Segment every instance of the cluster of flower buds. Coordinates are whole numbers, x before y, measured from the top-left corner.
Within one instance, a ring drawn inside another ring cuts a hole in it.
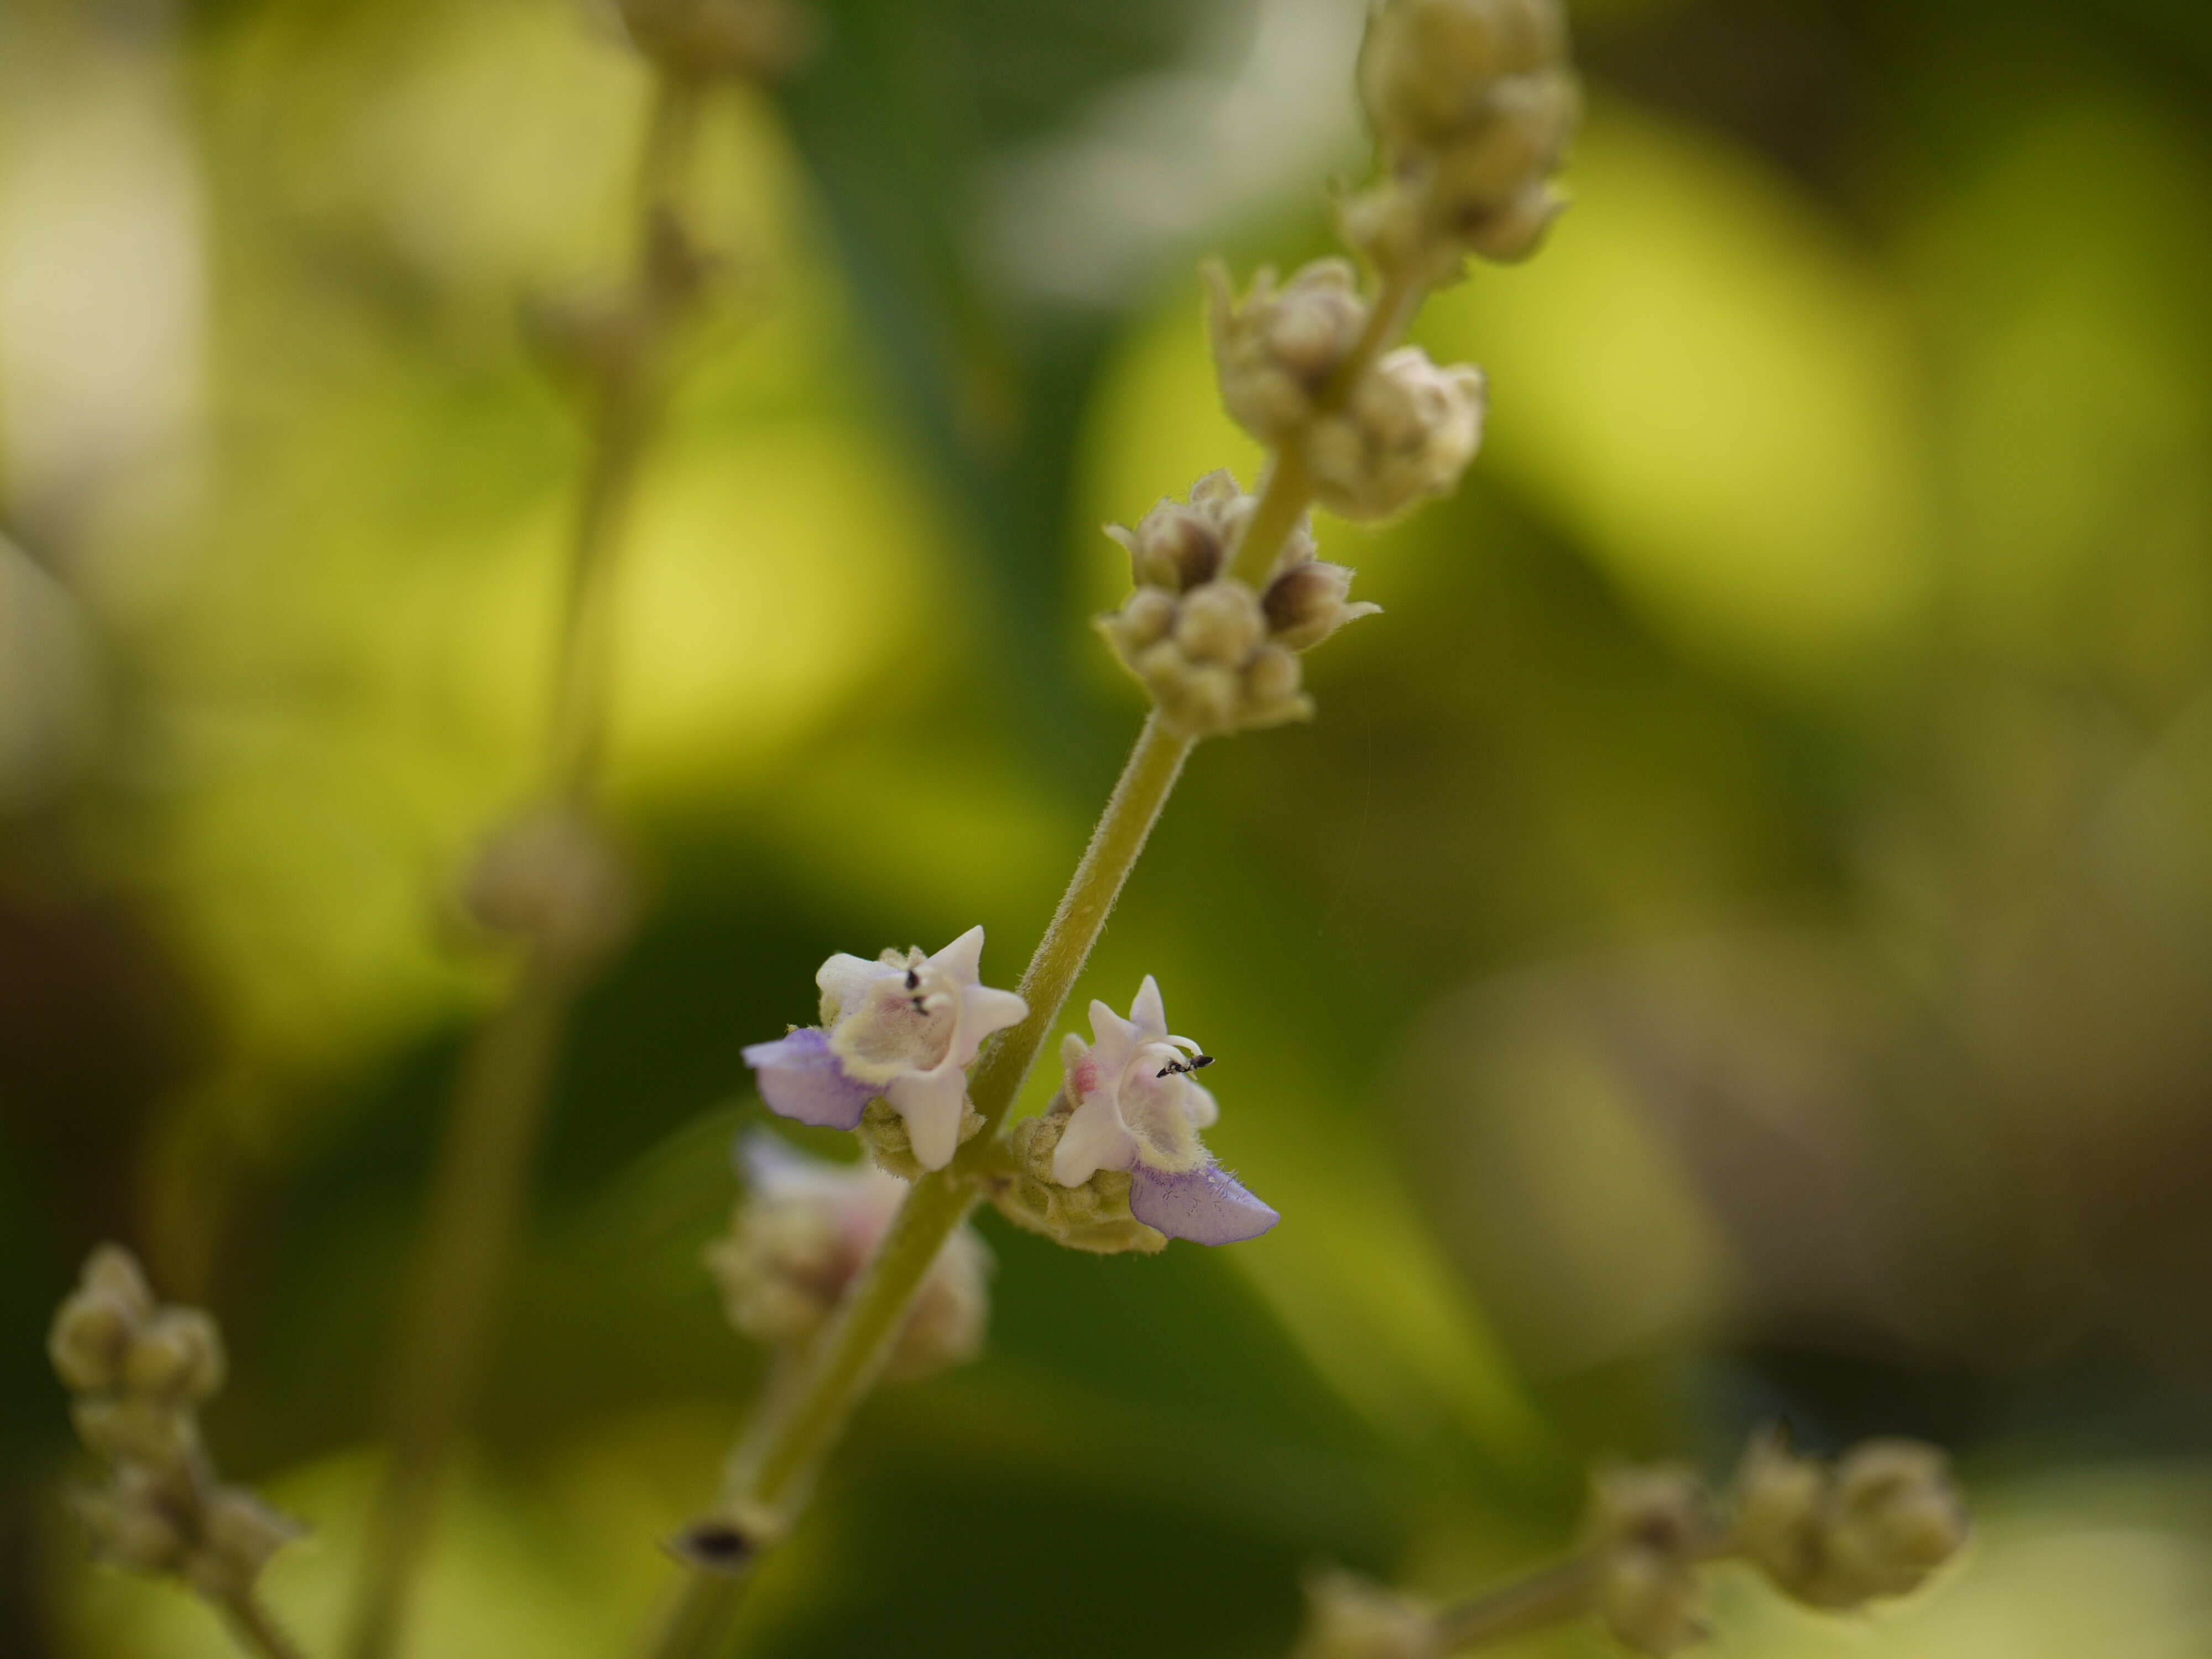
[[[787,1349],[808,1344],[823,1328],[888,1229],[906,1188],[899,1177],[865,1164],[836,1164],[803,1157],[766,1134],[753,1133],[740,1142],[739,1158],[748,1191],[736,1209],[729,1233],[709,1248],[707,1261],[721,1290],[728,1318],[740,1333],[768,1346]],[[980,1353],[988,1324],[990,1255],[980,1236],[964,1224],[951,1236],[913,1300],[884,1364],[887,1380],[914,1380],[966,1362]]]
[[[226,1365],[219,1331],[207,1313],[189,1308],[158,1307],[138,1262],[121,1247],[106,1243],[88,1258],[78,1288],[60,1305],[50,1334],[49,1352],[57,1374],[73,1395],[71,1416],[84,1445],[111,1465],[107,1485],[73,1495],[98,1557],[128,1571],[182,1577],[213,1599],[228,1601],[246,1594],[274,1552],[301,1530],[242,1489],[218,1486],[200,1439],[196,1412],[222,1386]]]
[[[1787,1594],[1813,1607],[1833,1610],[1856,1609],[1871,1600],[1911,1594],[1959,1552],[1968,1535],[1967,1516],[1940,1450],[1920,1442],[1880,1438],[1854,1447],[1832,1465],[1796,1455],[1778,1432],[1755,1438],[1735,1481],[1735,1541],[1738,1549]]]
[[[1291,1659],[1437,1659],[1444,1650],[1437,1619],[1428,1608],[1393,1590],[1352,1574],[1328,1569],[1310,1574],[1306,1583],[1307,1619]]]
[[[1330,511],[1357,521],[1386,519],[1454,489],[1479,446],[1486,401],[1485,377],[1471,364],[1439,368],[1418,347],[1406,346],[1371,361],[1369,310],[1349,262],[1333,258],[1313,262],[1279,288],[1273,271],[1263,268],[1242,301],[1235,298],[1219,266],[1208,266],[1210,330],[1223,400],[1231,415],[1262,442],[1279,448],[1297,442],[1305,457],[1316,499]]]
[[[642,55],[696,80],[734,76],[764,80],[779,76],[802,62],[816,45],[817,31],[810,14],[789,0],[617,0],[616,8],[626,35]]]
[[[1188,1038],[1170,1036],[1158,983],[1147,975],[1126,1020],[1101,1000],[1090,1005],[1094,1042],[1070,1033],[1063,1046],[1064,1087],[1048,1113],[1021,1126],[1014,1146],[1018,1172],[994,1194],[1009,1218],[1072,1245],[1100,1253],[1160,1249],[1160,1235],[1214,1246],[1253,1238],[1272,1228],[1280,1217],[1218,1166],[1198,1136],[1218,1118],[1218,1106],[1194,1075],[1212,1062]]]
[[[1717,1534],[1703,1487],[1692,1475],[1676,1469],[1624,1468],[1607,1472],[1597,1479],[1589,1533],[1595,1610],[1618,1640],[1638,1652],[1663,1656],[1703,1638],[1709,1633],[1698,1613],[1701,1562],[1711,1556]]]
[[[1310,716],[1313,705],[1302,690],[1298,654],[1378,606],[1348,600],[1351,569],[1318,558],[1310,528],[1303,524],[1291,534],[1267,586],[1259,592],[1224,573],[1255,502],[1224,470],[1198,479],[1185,502],[1164,498],[1133,527],[1109,526],[1108,532],[1130,553],[1133,590],[1120,610],[1099,619],[1099,626],[1125,665],[1144,684],[1164,721],[1180,734],[1194,738],[1263,727]]]
[[[1384,270],[1425,288],[1454,278],[1468,255],[1510,262],[1531,254],[1563,204],[1550,183],[1581,117],[1581,90],[1568,61],[1565,20],[1559,0],[1387,0],[1371,17],[1360,60],[1360,94],[1382,151],[1384,177],[1376,188],[1346,204],[1346,237]]]
[[[470,918],[489,933],[528,939],[552,962],[581,969],[601,961],[626,939],[635,915],[635,898],[628,871],[597,823],[580,808],[554,805],[524,815],[495,833],[480,850],[464,880],[460,901]]]
[[[770,1109],[798,1121],[845,1129],[861,1129],[873,1102],[884,1103],[872,1125],[871,1147],[887,1168],[906,1176],[943,1168],[982,1121],[967,1099],[968,1072],[986,1037],[1024,1018],[1029,1009],[1021,996],[980,983],[983,930],[977,926],[935,953],[887,951],[873,962],[842,952],[829,958],[817,973],[822,1024],[791,1030],[782,1039],[748,1046],[743,1054]],[[890,1132],[893,1116],[904,1135]]]

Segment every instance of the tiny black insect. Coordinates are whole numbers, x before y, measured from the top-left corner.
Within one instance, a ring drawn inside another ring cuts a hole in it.
[[[1155,1074],[1157,1079],[1163,1079],[1170,1074],[1186,1074],[1194,1073],[1214,1063],[1216,1057],[1200,1054],[1193,1056],[1188,1062],[1171,1061]]]

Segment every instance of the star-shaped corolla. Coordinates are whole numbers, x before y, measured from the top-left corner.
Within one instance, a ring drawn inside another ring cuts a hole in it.
[[[933,955],[888,951],[874,962],[844,953],[831,957],[817,972],[822,1024],[743,1050],[770,1109],[801,1122],[855,1128],[871,1100],[881,1097],[904,1120],[916,1160],[927,1170],[944,1168],[957,1148],[966,1113],[967,1071],[988,1036],[1019,1022],[1029,1012],[1021,996],[980,983],[980,956],[985,933],[977,926]]]
[[[1273,1226],[1280,1217],[1217,1164],[1197,1133],[1218,1120],[1218,1106],[1193,1074],[1209,1061],[1188,1039],[1170,1035],[1158,983],[1147,975],[1126,1020],[1101,1000],[1090,1005],[1094,1042],[1087,1046],[1072,1036],[1065,1047],[1066,1097],[1073,1107],[1053,1156],[1053,1178],[1062,1186],[1080,1186],[1102,1169],[1129,1172],[1131,1214],[1163,1233],[1209,1245],[1253,1238]]]

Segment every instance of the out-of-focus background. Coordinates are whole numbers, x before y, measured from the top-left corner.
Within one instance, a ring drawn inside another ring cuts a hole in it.
[[[1814,1444],[1899,1431],[1954,1448],[1981,1522],[1972,1559],[1922,1601],[1838,1627],[1724,1575],[1717,1622],[1740,1656],[2193,1656],[2212,1640],[2212,13],[2192,0],[1586,0],[1574,13],[1593,108],[1550,246],[1438,296],[1418,337],[1491,372],[1488,445],[1457,499],[1375,532],[1320,526],[1384,610],[1310,659],[1318,720],[1201,750],[1079,993],[1126,1001],[1146,970],[1220,1063],[1216,1149],[1286,1218],[1254,1245],[1098,1261],[984,1223],[999,1261],[989,1357],[875,1402],[750,1611],[751,1653],[1273,1656],[1288,1642],[1304,1565],[1331,1558],[1439,1595],[1467,1590],[1565,1540],[1593,1461],[1668,1455],[1723,1468],[1753,1422],[1786,1414]],[[452,872],[530,781],[580,428],[516,325],[525,301],[616,270],[646,82],[602,17],[562,0],[10,0],[0,12],[0,1650],[14,1659],[195,1659],[224,1647],[189,1597],[88,1568],[57,1496],[76,1459],[41,1347],[49,1312],[95,1239],[131,1240],[166,1293],[219,1311],[236,1378],[207,1419],[219,1459],[317,1528],[271,1575],[270,1596],[318,1647],[335,1626],[372,1473],[400,1278],[455,1054],[504,969],[453,924]],[[615,1653],[665,1580],[655,1540],[701,1500],[757,1376],[698,1261],[734,1198],[729,1132],[759,1115],[737,1050],[809,1015],[818,960],[986,927],[1001,983],[1036,939],[1141,710],[1085,621],[1119,595],[1127,567],[1096,527],[1256,452],[1219,414],[1203,348],[1195,259],[1291,263],[1328,250],[1325,182],[1364,167],[1350,77],[1360,0],[834,0],[820,55],[775,99],[731,97],[709,130],[702,198],[743,296],[702,331],[643,492],[625,593],[612,803],[650,895],[642,930],[582,1010],[469,1458],[455,1480],[412,1653]],[[1601,1652],[1577,1630],[1529,1650]]]

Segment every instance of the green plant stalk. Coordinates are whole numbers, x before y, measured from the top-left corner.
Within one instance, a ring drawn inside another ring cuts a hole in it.
[[[385,1659],[398,1643],[416,1571],[428,1542],[442,1474],[459,1436],[488,1343],[489,1312],[508,1263],[570,1015],[589,975],[533,940],[508,1000],[478,1030],[460,1067],[433,1178],[394,1400],[387,1466],[368,1520],[363,1560],[343,1650],[353,1659]],[[614,568],[659,399],[658,337],[670,319],[673,303],[654,288],[653,244],[659,215],[673,208],[696,131],[696,83],[664,73],[658,82],[641,165],[635,280],[646,335],[632,356],[599,384],[592,413],[590,457],[570,545],[549,726],[546,789],[556,801],[588,810],[601,769],[612,648]]]
[[[1566,1559],[1512,1583],[1440,1613],[1435,1624],[1439,1652],[1458,1652],[1510,1638],[1588,1611],[1592,1604],[1599,1563],[1594,1556],[1583,1555]]]
[[[250,1589],[242,1589],[220,1596],[216,1604],[227,1625],[243,1648],[263,1659],[302,1659],[301,1651]]]

